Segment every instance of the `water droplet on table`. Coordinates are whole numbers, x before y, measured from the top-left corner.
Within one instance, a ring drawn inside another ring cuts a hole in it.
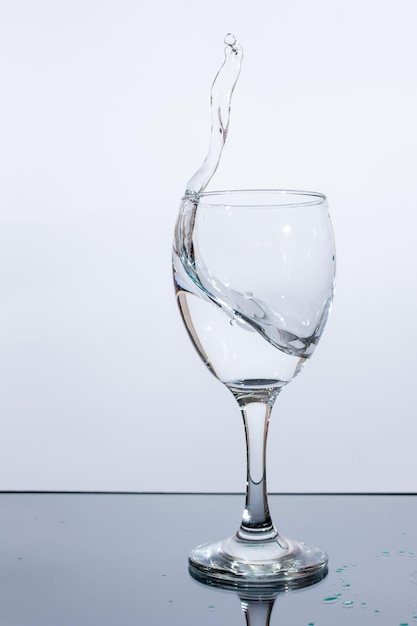
[[[338,601],[338,595],[331,595],[333,596],[328,596],[324,598],[323,599],[323,603],[328,604],[334,603]]]

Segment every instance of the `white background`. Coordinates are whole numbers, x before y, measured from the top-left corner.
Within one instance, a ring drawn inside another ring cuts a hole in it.
[[[251,0],[173,1],[113,0],[0,0],[0,155],[0,336],[0,490],[243,491],[245,478],[244,436],[239,411],[231,394],[207,372],[189,342],[176,308],[170,269],[171,240],[179,202],[187,180],[203,161],[209,138],[209,96],[211,83],[223,60],[223,35],[233,31],[246,50],[241,76],[234,97],[229,139],[220,169],[209,188],[276,187],[318,190],[328,194],[338,248],[338,284],[333,312],[317,352],[302,374],[283,391],[274,409],[268,449],[269,491],[416,491],[417,464],[415,395],[417,224],[417,4],[413,1]]]

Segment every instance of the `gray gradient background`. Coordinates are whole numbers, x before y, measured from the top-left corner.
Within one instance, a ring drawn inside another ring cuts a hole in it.
[[[268,461],[270,491],[417,491],[415,383],[416,318],[417,76],[416,4],[412,0],[292,1],[151,2],[127,0],[44,1],[0,0],[0,344],[0,489],[90,490],[235,491],[244,489],[244,431],[232,396],[206,371],[189,343],[175,306],[170,269],[172,232],[183,187],[205,156],[209,134],[209,95],[211,83],[223,59],[223,36],[233,31],[246,49],[242,73],[234,97],[229,140],[220,170],[209,188],[280,187],[322,190],[329,198],[338,248],[338,286],[332,315],[314,359],[278,399],[271,425]]]

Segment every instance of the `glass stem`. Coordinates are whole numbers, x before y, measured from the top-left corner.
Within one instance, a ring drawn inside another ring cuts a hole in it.
[[[246,620],[246,626],[270,626],[270,619],[275,599],[267,600],[262,600],[262,595],[258,601],[250,600],[241,600],[241,604]]]
[[[266,447],[269,422],[273,402],[257,401],[252,401],[245,403],[239,402],[244,422],[246,438],[247,454],[247,480],[246,501],[241,524],[237,536],[242,540],[267,540],[275,538],[278,534],[272,522],[269,512],[266,479]]]

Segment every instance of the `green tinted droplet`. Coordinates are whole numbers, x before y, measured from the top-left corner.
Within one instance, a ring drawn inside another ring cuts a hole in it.
[[[344,583],[342,586],[342,588],[349,588],[350,586],[350,584],[348,583]]]
[[[375,615],[379,615],[380,611],[377,609],[375,609],[374,612]]]
[[[381,552],[382,556],[387,557],[391,556],[390,555],[390,552],[388,551],[383,551]]]
[[[410,557],[414,557],[415,555],[415,553],[411,551],[409,551],[408,554]]]
[[[330,596],[323,598],[323,603],[328,604],[332,603],[337,602],[338,598],[337,594],[332,596]]]
[[[397,554],[400,556],[403,556],[405,553],[405,551],[403,550],[399,550]]]
[[[347,600],[342,603],[342,606],[346,608],[350,608],[353,607],[354,603],[352,600]]]
[[[215,609],[215,605],[209,605],[208,608],[209,610],[213,611]]]
[[[361,602],[360,607],[362,608],[366,608],[367,606],[367,602]]]

